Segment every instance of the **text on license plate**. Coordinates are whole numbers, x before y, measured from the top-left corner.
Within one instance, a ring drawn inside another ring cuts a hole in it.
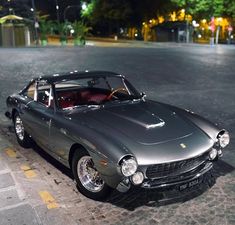
[[[193,186],[194,186],[199,183],[199,179],[194,179],[196,180],[193,180],[187,183],[180,185],[179,188],[181,190],[185,190],[183,189],[189,188]]]

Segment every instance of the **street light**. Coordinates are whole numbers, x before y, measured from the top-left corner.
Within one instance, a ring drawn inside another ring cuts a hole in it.
[[[87,4],[88,3],[84,2],[82,4],[82,10],[85,10],[83,11],[87,10]]]
[[[59,10],[58,0],[55,0],[56,5],[56,9],[57,19],[58,23],[60,23]]]
[[[37,30],[39,26],[36,15],[35,7],[35,3],[34,0],[31,0],[32,4],[32,6],[31,10],[33,13],[34,19],[34,23],[35,33],[36,45],[40,44],[39,43],[38,34],[38,30]]]

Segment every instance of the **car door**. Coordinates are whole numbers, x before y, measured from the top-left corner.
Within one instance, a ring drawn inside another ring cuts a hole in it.
[[[70,136],[69,138],[69,123],[68,119],[66,119],[64,114],[63,112],[59,112],[57,111],[54,115],[51,121],[50,132],[50,148],[56,158],[62,162],[66,164],[68,163],[68,159],[69,153],[70,148],[74,142],[72,140]]]
[[[29,130],[30,134],[37,143],[38,144],[44,148],[48,150],[49,150],[49,134],[51,122],[51,118],[53,117],[54,113],[53,97],[51,85],[46,82],[46,81],[41,80],[36,82],[36,89],[34,97],[34,100],[25,105],[24,114],[24,118],[27,122],[27,127]]]

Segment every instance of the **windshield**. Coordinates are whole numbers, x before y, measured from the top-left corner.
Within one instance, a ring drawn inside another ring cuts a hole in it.
[[[87,105],[100,105],[104,104],[108,102],[117,102],[138,99],[141,97],[139,93],[127,80],[120,76],[121,77],[95,77],[87,78],[72,80],[66,80],[59,82],[55,84],[55,88],[57,103],[58,107],[62,109]]]

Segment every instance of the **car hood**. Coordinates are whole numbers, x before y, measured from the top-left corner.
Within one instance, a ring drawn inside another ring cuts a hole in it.
[[[103,129],[102,125],[108,126],[112,129],[128,137],[133,141],[137,142],[144,145],[153,145],[161,143],[191,135],[193,131],[193,127],[182,119],[175,113],[167,109],[159,104],[155,104],[151,103],[141,102],[142,103],[137,103],[118,105],[110,107],[106,107],[100,110],[91,111],[87,113],[89,119],[86,123],[92,123],[94,120],[100,123],[100,126],[96,129]]]
[[[209,149],[213,145],[209,137],[193,124],[186,119],[165,107],[162,104],[150,101],[143,101],[139,102],[134,102],[127,104],[119,104],[110,106],[95,110],[88,111],[82,115],[84,124],[100,132],[114,137],[128,148],[134,156],[146,158],[146,152],[150,158],[153,157],[155,158],[160,156],[165,161],[179,160],[185,157],[192,157]],[[186,156],[182,149],[186,147],[191,146]],[[71,117],[76,118],[80,114],[72,113]],[[181,149],[181,154],[176,153],[177,148]],[[196,137],[199,143],[195,143],[195,139]]]

